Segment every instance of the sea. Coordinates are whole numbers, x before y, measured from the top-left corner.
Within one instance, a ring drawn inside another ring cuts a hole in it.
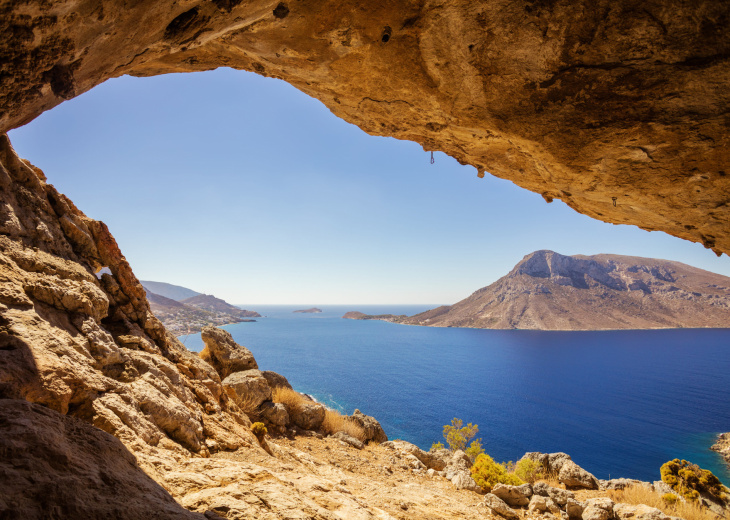
[[[351,305],[347,306],[319,306],[323,313],[303,314],[292,312],[309,306],[249,306],[265,316],[255,321],[224,326],[237,342],[252,350],[261,370],[272,370],[286,376],[294,388],[343,413],[351,414],[356,408],[378,419],[390,439],[404,439],[428,451],[433,442],[443,441],[442,428],[454,418],[478,425],[483,448],[497,461],[517,461],[525,452],[566,452],[580,465],[601,479],[625,477],[649,481],[660,480],[659,467],[673,458],[686,459],[714,472],[726,485],[730,485],[730,470],[718,454],[709,450],[719,432],[730,432],[730,329],[682,329],[573,332],[419,327],[382,322],[341,319],[346,311],[359,311],[371,314],[415,314],[436,306]],[[199,334],[180,337],[188,349],[199,352],[204,346]]]

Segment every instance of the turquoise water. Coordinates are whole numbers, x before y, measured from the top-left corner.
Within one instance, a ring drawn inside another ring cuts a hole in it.
[[[343,320],[340,316],[350,309],[370,313],[414,314],[434,306],[327,306],[321,314],[291,314],[297,307],[252,307],[266,316],[254,322],[226,326],[236,340],[251,349],[261,368],[285,375],[295,388],[349,414],[356,408],[379,419],[389,437],[406,439],[425,449],[441,438],[441,427],[455,417],[478,424],[485,450],[497,460],[516,460],[528,451],[567,451],[577,463],[601,478],[631,477],[646,480],[659,480],[659,466],[671,458],[683,458],[704,466],[730,485],[730,473],[720,457],[708,449],[718,432],[730,430],[730,329],[692,329],[641,331],[565,332],[486,330],[405,326],[376,321]],[[203,347],[199,334],[182,338],[189,349],[197,351]]]

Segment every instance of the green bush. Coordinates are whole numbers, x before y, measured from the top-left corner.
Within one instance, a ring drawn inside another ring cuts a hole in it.
[[[478,426],[468,422],[467,426],[463,426],[463,421],[457,418],[453,418],[450,425],[443,426],[443,435],[448,445],[450,451],[454,452],[458,450],[463,450],[469,457],[473,464],[479,454],[485,453],[482,447],[481,439],[474,439],[467,448],[467,443],[478,433]],[[439,448],[443,448],[443,444],[439,442],[432,445],[432,451]]]
[[[662,494],[662,498],[667,505],[671,506],[675,504],[676,503],[678,499],[677,495],[676,495],[672,493],[667,493],[663,495]]]
[[[537,462],[533,460],[525,458],[517,462],[515,466],[514,472],[517,477],[526,482],[532,484],[538,480],[544,478],[543,466]]]
[[[492,488],[498,483],[513,485],[522,485],[524,482],[514,474],[508,473],[505,467],[501,464],[496,463],[489,455],[483,453],[478,455],[474,464],[471,469],[471,474],[476,483],[487,493],[491,492]]]
[[[694,500],[698,499],[701,493],[706,493],[718,500],[722,501],[725,497],[725,488],[716,476],[708,470],[704,470],[697,465],[685,460],[674,459],[662,465],[660,471],[662,480],[681,496],[688,500]]]
[[[436,451],[445,449],[445,448],[444,444],[440,442],[435,442],[437,443],[433,443],[430,449],[431,452],[435,452]]]

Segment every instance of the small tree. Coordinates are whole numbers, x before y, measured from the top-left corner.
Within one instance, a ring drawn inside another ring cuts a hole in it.
[[[468,423],[465,427],[462,420],[457,418],[453,418],[451,424],[443,426],[443,435],[449,447],[450,451],[455,452],[462,449],[470,458],[473,463],[477,456],[484,452],[480,438],[473,440],[467,448],[467,443],[474,438],[478,431],[478,425]],[[439,443],[434,443],[431,450],[443,448],[443,444]]]

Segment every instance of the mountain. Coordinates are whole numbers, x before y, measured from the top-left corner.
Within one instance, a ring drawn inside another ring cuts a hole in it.
[[[262,317],[258,312],[241,309],[230,304],[223,300],[212,295],[200,294],[199,295],[188,298],[181,301],[183,304],[196,307],[205,310],[212,312],[226,313],[242,317]]]
[[[672,261],[609,254],[567,256],[544,250],[529,254],[505,276],[454,305],[439,307],[411,317],[397,320],[401,323],[430,326],[505,329],[578,330],[668,328],[697,327],[730,327],[730,278]]]
[[[200,293],[184,287],[161,282],[151,281],[140,281],[141,284],[147,291],[176,301],[180,301],[200,295]]]

